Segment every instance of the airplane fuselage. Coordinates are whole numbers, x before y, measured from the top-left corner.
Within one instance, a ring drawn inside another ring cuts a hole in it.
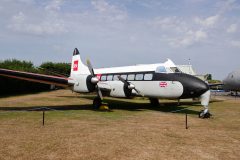
[[[181,73],[157,73],[153,71],[148,72],[128,72],[106,73],[107,72],[102,73],[98,72],[96,76],[99,80],[98,85],[103,93],[104,95],[108,96],[125,98],[125,97],[129,98],[131,97],[144,95],[144,97],[159,98],[177,99],[192,98],[198,97],[209,89],[207,84],[201,80],[193,76],[187,74]],[[140,91],[141,95],[140,95],[135,91],[130,88],[120,81],[119,82],[118,76],[122,77]],[[90,83],[86,83],[86,92],[93,92],[96,88]],[[76,86],[72,89],[76,92],[83,92],[81,87]],[[85,77],[90,80],[91,79],[90,75]]]

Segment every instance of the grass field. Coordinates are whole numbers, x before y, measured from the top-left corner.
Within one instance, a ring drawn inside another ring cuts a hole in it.
[[[220,159],[240,159],[240,100],[231,99],[225,100],[214,100],[210,105],[213,116],[211,119],[199,119],[197,114],[202,108],[199,104],[188,101],[183,101],[181,106],[178,106],[176,101],[163,100],[161,106],[157,107],[151,107],[146,99],[136,99],[132,100],[108,98],[104,100],[109,103],[112,109],[108,112],[97,111],[92,109],[91,105],[93,97],[92,95],[79,95],[66,90],[60,90],[56,91],[29,95],[9,97],[0,99],[0,159],[6,160],[11,159],[89,159],[97,160],[98,159],[111,160],[128,159],[132,160],[147,159]],[[45,126],[42,126],[42,111],[32,111],[43,106],[52,109],[45,112]],[[188,113],[188,119],[189,129],[185,129],[185,113]],[[175,110],[181,110],[180,113],[170,113]]]

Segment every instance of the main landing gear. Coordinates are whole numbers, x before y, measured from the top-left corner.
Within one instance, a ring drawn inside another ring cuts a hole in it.
[[[96,97],[95,99],[94,97],[93,104],[93,108],[97,110],[108,111],[109,109],[108,104],[104,103],[102,103],[102,99],[100,97]]]
[[[102,101],[100,97],[95,97],[93,101],[93,108],[95,109],[99,109],[102,104]]]
[[[154,106],[159,106],[159,100],[156,98],[149,98],[150,102],[151,105]]]

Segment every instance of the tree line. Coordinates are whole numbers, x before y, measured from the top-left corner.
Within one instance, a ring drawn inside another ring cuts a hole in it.
[[[0,68],[13,70],[29,72],[43,74],[68,77],[70,74],[71,68],[71,64],[67,63],[60,63],[46,62],[42,63],[39,67],[35,67],[33,63],[30,61],[23,61],[15,59],[11,59],[11,60],[0,61]],[[11,78],[0,76],[0,96],[4,96],[18,94],[22,94],[31,93],[50,90],[50,85],[27,81]]]

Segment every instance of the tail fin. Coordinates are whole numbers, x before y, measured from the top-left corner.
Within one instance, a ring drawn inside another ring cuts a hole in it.
[[[75,48],[73,54],[71,68],[71,77],[74,77],[76,75],[83,74],[87,74],[89,75],[90,73],[88,67],[84,64],[83,63],[81,59],[80,54],[77,48]]]

